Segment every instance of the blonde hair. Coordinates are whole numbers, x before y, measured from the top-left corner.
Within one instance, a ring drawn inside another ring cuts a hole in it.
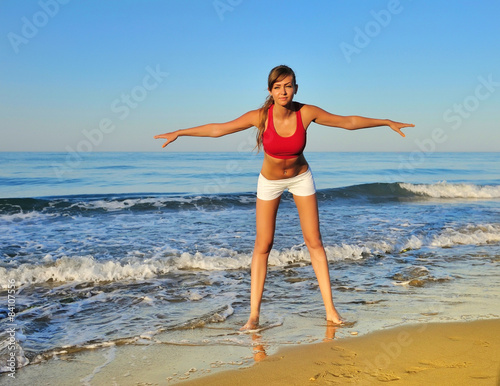
[[[268,77],[268,90],[271,90],[275,83],[282,80],[288,76],[292,76],[293,80],[293,85],[296,86],[296,79],[294,71],[289,67],[285,65],[279,65],[271,70]],[[257,147],[259,151],[262,147],[262,142],[263,134],[265,130],[265,124],[267,119],[269,107],[274,104],[274,99],[270,94],[266,99],[263,105],[260,110],[260,119],[257,133],[256,137],[257,143],[256,147]]]

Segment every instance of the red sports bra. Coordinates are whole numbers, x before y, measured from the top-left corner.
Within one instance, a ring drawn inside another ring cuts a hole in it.
[[[268,113],[268,123],[267,128],[264,132],[262,140],[265,153],[275,158],[284,159],[295,158],[301,155],[306,145],[306,131],[303,126],[300,111],[296,111],[297,125],[295,133],[288,137],[282,137],[276,132],[273,121],[273,112],[274,104],[270,106]]]

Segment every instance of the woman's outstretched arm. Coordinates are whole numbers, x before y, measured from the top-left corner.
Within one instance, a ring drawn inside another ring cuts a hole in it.
[[[164,139],[168,140],[161,146],[164,147],[176,140],[180,136],[211,137],[219,137],[230,134],[247,129],[253,126],[257,126],[259,119],[259,110],[254,110],[248,112],[232,121],[224,123],[213,123],[190,128],[177,130],[163,134],[157,135],[153,138],[158,139]]]
[[[376,119],[357,116],[342,116],[329,113],[316,106],[309,106],[308,111],[312,121],[318,124],[328,126],[337,127],[349,130],[353,130],[383,126],[387,126],[402,136],[405,137],[405,136],[401,129],[405,127],[414,127],[414,124],[396,122],[388,119]]]

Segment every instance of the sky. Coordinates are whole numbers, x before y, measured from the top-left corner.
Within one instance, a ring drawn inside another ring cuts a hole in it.
[[[500,4],[499,0],[461,1],[386,0],[382,1],[324,0],[303,1],[225,0],[106,1],[102,0],[0,0],[0,151],[48,151],[69,152],[130,151],[251,151],[254,145],[255,129],[219,138],[182,137],[163,150],[153,135],[208,123],[228,121],[261,106],[267,95],[267,76],[274,66],[285,63],[294,69],[300,87],[295,100],[318,106],[337,115],[357,115],[413,123],[417,127],[405,129],[406,139],[384,127],[350,131],[313,124],[309,127],[307,151],[387,151],[418,152],[465,151],[500,151],[500,22]]]

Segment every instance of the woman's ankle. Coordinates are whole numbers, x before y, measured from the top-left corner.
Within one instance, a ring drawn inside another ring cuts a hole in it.
[[[259,317],[253,317],[251,315],[246,323],[240,330],[249,330],[256,329],[259,325]]]

